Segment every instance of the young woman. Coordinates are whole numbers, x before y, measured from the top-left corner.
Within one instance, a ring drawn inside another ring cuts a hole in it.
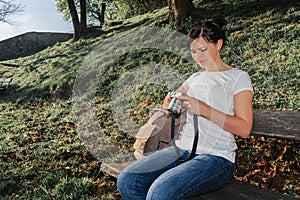
[[[187,121],[180,134],[179,139],[175,142],[181,154],[181,159],[186,159],[189,155],[193,146],[194,130],[193,116],[196,115],[198,120],[199,138],[196,151],[196,155],[188,161],[184,162],[180,161],[173,146],[164,149],[137,161],[123,170],[119,176],[117,183],[120,194],[124,200],[170,200],[186,198],[210,192],[222,188],[231,181],[235,167],[235,151],[237,147],[234,136],[240,136],[246,139],[251,133],[253,116],[252,111],[252,104],[253,90],[249,76],[246,72],[231,66],[225,63],[220,56],[220,52],[226,41],[226,37],[224,31],[220,28],[227,23],[224,18],[215,18],[214,20],[201,23],[190,30],[188,43],[193,59],[205,70],[194,74],[188,79],[183,84],[177,91],[184,93],[185,95],[177,97],[187,109]],[[164,107],[167,107],[171,100],[170,97],[166,97],[164,103]]]

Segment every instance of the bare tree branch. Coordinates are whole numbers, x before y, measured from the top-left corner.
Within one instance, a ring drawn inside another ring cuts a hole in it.
[[[19,2],[12,0],[0,0],[0,21],[2,22],[9,23],[10,25],[9,16],[19,13],[23,11],[24,6],[21,2],[20,0]]]

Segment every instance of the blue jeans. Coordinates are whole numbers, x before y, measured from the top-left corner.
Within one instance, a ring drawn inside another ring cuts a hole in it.
[[[235,168],[235,164],[224,158],[207,154],[203,154],[197,155],[192,159],[186,162],[181,162],[177,159],[177,155],[173,147],[168,147],[164,149],[135,162],[123,170],[119,176],[117,182],[118,189],[121,195],[124,200],[178,200],[184,198],[192,197],[219,189],[223,187],[230,182]],[[189,153],[180,150],[182,159],[187,158]]]

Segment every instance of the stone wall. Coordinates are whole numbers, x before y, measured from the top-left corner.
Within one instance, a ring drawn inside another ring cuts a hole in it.
[[[24,34],[16,36],[12,38],[7,39],[0,42],[0,61],[12,59],[24,56],[32,55],[33,54],[57,43],[57,42],[61,42],[66,41],[72,38],[73,34],[63,33],[38,32],[29,32]]]

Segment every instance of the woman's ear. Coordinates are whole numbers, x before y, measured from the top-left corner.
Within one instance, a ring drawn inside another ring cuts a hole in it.
[[[223,44],[223,39],[219,39],[217,42],[217,49],[219,52],[222,48]]]

